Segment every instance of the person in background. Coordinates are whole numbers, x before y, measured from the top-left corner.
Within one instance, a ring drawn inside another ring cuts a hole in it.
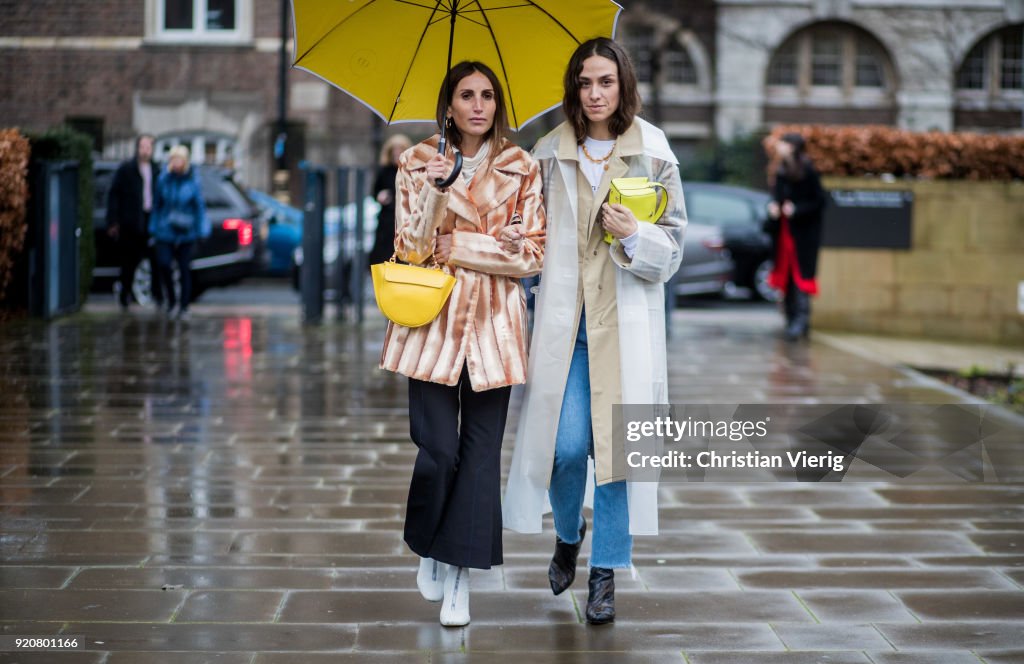
[[[403,152],[412,146],[410,139],[402,134],[396,134],[387,139],[383,145],[379,157],[379,166],[373,186],[373,194],[381,207],[378,214],[374,242],[367,264],[371,265],[386,261],[390,258],[394,251],[395,219],[395,190],[399,159]]]
[[[178,145],[170,150],[166,171],[158,178],[154,201],[154,210],[150,219],[149,230],[156,243],[157,270],[166,295],[168,315],[183,320],[188,320],[191,297],[191,282],[190,263],[197,239],[209,237],[211,230],[199,181],[190,164],[189,149],[183,145]],[[180,307],[174,290],[172,261],[178,265],[180,279]]]
[[[152,160],[154,148],[154,136],[142,133],[136,139],[134,157],[122,162],[115,171],[108,194],[106,219],[108,234],[115,243],[120,265],[120,286],[119,300],[122,311],[128,311],[133,298],[133,287],[136,270],[143,258],[149,258],[152,269],[151,289],[153,300],[158,308],[162,307],[162,291],[155,275],[155,262],[149,241],[149,221],[153,207],[155,184],[159,174],[159,168]]]
[[[784,334],[787,340],[795,341],[810,335],[811,296],[818,294],[816,271],[822,231],[822,215],[827,200],[819,176],[806,152],[805,139],[798,133],[787,133],[774,143],[774,152],[778,166],[773,172],[773,199],[768,205],[769,218],[765,229],[772,235],[776,250],[774,268],[768,283],[784,294],[783,306],[786,323]]]

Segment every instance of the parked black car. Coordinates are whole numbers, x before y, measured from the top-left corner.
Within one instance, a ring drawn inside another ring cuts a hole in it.
[[[683,185],[688,217],[691,222],[717,227],[721,230],[725,247],[731,255],[734,263],[733,280],[727,291],[739,288],[748,289],[753,296],[770,301],[777,301],[781,295],[769,286],[767,281],[773,267],[772,241],[769,235],[763,231],[763,224],[767,216],[766,208],[771,198],[767,192],[736,186],[699,182],[688,182]]]
[[[194,300],[207,288],[232,284],[258,271],[263,255],[262,247],[267,231],[264,221],[260,220],[258,208],[235,181],[231,170],[210,166],[199,166],[198,171],[206,207],[212,230],[210,237],[199,241],[191,265]],[[115,244],[107,233],[106,212],[108,191],[118,163],[97,160],[94,164],[95,199],[94,204],[94,227],[96,247],[96,265],[93,271],[93,291],[109,291],[118,287],[119,265]],[[148,304],[152,298],[152,265],[145,259],[136,271],[132,289],[135,300],[141,304]]]

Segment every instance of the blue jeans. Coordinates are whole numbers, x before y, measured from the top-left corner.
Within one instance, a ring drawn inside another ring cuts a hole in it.
[[[587,460],[593,453],[588,350],[586,332],[585,315],[581,315],[580,324],[563,399],[556,439],[555,456],[549,490],[549,498],[552,506],[556,533],[561,540],[571,544],[579,541],[579,533],[583,520],[582,511],[586,482]],[[630,534],[626,482],[620,481],[595,487],[592,539],[591,567],[612,568],[629,568],[631,563],[632,538]]]
[[[190,242],[175,244],[157,241],[155,249],[157,266],[156,274],[163,287],[163,292],[167,295],[166,302],[168,310],[173,309],[178,303],[174,287],[172,261],[176,262],[179,269],[181,310],[187,310],[191,301],[191,279],[190,264],[194,243]]]

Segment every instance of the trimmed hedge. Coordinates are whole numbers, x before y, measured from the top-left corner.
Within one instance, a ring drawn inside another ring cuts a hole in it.
[[[0,302],[4,301],[7,288],[12,278],[15,264],[23,249],[27,230],[26,211],[28,194],[27,177],[30,151],[29,142],[17,129],[0,129]]]
[[[61,126],[42,133],[30,135],[32,160],[44,160],[48,161],[73,160],[78,162],[79,201],[78,206],[79,227],[81,231],[79,242],[79,303],[84,304],[90,290],[95,259],[95,244],[93,228],[93,218],[94,180],[92,169],[92,138],[65,126]]]
[[[806,141],[808,154],[821,174],[836,176],[876,176],[883,175],[928,179],[951,179],[999,181],[1024,179],[1024,136],[1012,136],[968,133],[912,132],[885,126],[803,126],[777,126],[764,140],[763,145],[770,155],[775,142],[785,133],[800,133]]]

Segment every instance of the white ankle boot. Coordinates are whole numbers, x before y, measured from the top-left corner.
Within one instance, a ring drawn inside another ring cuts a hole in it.
[[[427,600],[433,602],[440,601],[444,595],[444,587],[445,573],[448,565],[436,561],[430,558],[421,558],[417,575],[417,585],[422,596]]]
[[[469,568],[449,566],[444,584],[443,602],[440,614],[440,623],[445,626],[463,626],[469,624],[470,620],[469,607],[469,593],[470,589],[469,574]]]

